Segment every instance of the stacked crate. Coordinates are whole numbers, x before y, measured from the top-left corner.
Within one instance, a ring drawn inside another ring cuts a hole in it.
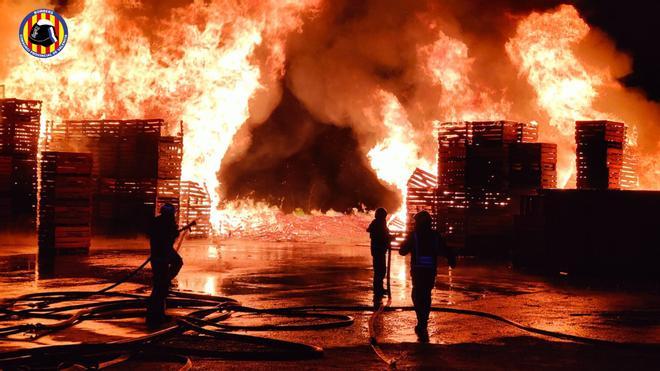
[[[160,210],[161,206],[167,203],[172,204],[178,211],[180,207],[180,199],[181,195],[180,190],[181,166],[183,151],[183,139],[181,134],[177,136],[167,136],[161,137],[159,142],[158,165],[158,182],[157,191],[156,210]]]
[[[476,146],[494,146],[502,144],[510,143],[533,142],[537,140],[538,136],[538,126],[534,123],[529,124],[510,121],[483,121],[479,122],[471,122],[472,144]]]
[[[183,226],[193,221],[196,221],[196,225],[190,229],[189,237],[196,238],[207,238],[211,231],[210,212],[211,214],[211,203],[208,192],[197,183],[190,181],[181,181],[181,192],[179,218],[179,224]]]
[[[629,190],[639,189],[639,178],[638,174],[639,168],[639,155],[637,147],[626,143],[624,147],[623,159],[620,182],[621,189]]]
[[[534,143],[538,137],[538,125],[507,121],[469,122],[443,123],[438,128],[438,175],[439,182],[437,202],[438,208],[438,229],[447,236],[449,243],[457,247],[469,245],[479,250],[481,245],[496,245],[495,239],[503,236],[510,235],[513,227],[513,216],[516,212],[517,199],[520,194],[535,192],[537,188],[554,187],[556,180],[556,147],[540,143]]]
[[[418,168],[417,168],[407,182],[406,209],[407,222],[406,227],[406,232],[410,232],[414,227],[413,218],[415,214],[424,210],[430,213],[433,218],[433,228],[437,229],[437,203],[436,199],[437,181],[437,177],[433,174]]]
[[[448,242],[458,247],[464,244],[465,215],[467,206],[467,191],[466,175],[467,153],[472,137],[472,125],[468,122],[450,122],[441,124],[438,128],[438,183],[437,206],[437,226],[439,231],[446,236]]]
[[[92,183],[91,179],[92,163],[92,154],[63,152],[43,152],[41,158],[41,178],[38,231],[40,252],[56,254],[62,254],[78,252],[88,252],[90,246],[91,230],[91,205]]]
[[[514,216],[517,212],[517,197],[512,193],[511,174],[511,146],[537,141],[538,129],[535,124],[527,124],[509,121],[496,121],[494,122],[472,122],[472,143],[469,148],[467,162],[468,216],[465,229],[467,249],[482,255],[491,254],[495,255],[504,253],[513,232]],[[533,159],[525,159],[521,162],[533,162]],[[537,187],[532,187],[529,191],[535,191]]]
[[[438,129],[438,185],[443,189],[457,191],[464,191],[466,188],[466,172],[467,148],[471,141],[472,136],[470,123],[464,122],[450,123],[442,123]]]
[[[37,159],[40,131],[40,124],[41,102],[33,100],[22,100],[21,99],[0,99],[0,155],[4,157],[3,163],[5,175],[5,181],[9,179],[9,189],[5,196],[0,195],[0,205],[7,205],[7,195],[10,200],[9,219],[1,225],[15,229],[34,230],[36,218],[37,192]],[[7,161],[11,161],[9,175],[7,176]]]
[[[70,120],[54,126],[51,130],[51,137],[47,145],[50,150],[72,150],[90,152],[93,157],[92,175],[95,186],[93,197],[93,231],[103,234],[126,235],[134,235],[145,231],[150,220],[155,215],[159,188],[159,159],[161,148],[161,128],[164,120]],[[163,184],[163,197],[176,194],[176,184]]]
[[[509,146],[509,183],[511,188],[525,190],[543,188],[556,188],[557,176],[556,170],[557,154],[557,148],[556,144],[548,143],[514,143]]]
[[[466,175],[467,189],[471,193],[470,197],[478,201],[482,198],[488,198],[487,193],[508,191],[510,183],[509,171],[510,147],[512,145],[536,140],[537,132],[534,125],[529,125],[521,123],[506,121],[498,121],[494,122],[472,122],[472,140],[467,152]]]
[[[621,184],[621,174],[623,163],[623,148],[625,141],[625,124],[609,121],[577,121],[575,136],[577,147],[576,151],[577,171],[577,189],[619,189]]]
[[[0,225],[7,225],[11,220],[11,184],[12,162],[11,156],[0,155]]]

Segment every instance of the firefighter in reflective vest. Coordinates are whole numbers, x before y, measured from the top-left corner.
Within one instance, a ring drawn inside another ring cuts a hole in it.
[[[432,300],[431,294],[435,283],[438,257],[445,255],[449,264],[453,269],[456,264],[455,256],[447,247],[440,233],[432,229],[432,216],[426,211],[421,211],[414,216],[415,225],[413,231],[406,238],[402,244],[399,252],[401,256],[411,253],[412,298],[417,318],[417,323],[415,330],[421,341],[428,341],[428,333],[427,329]]]

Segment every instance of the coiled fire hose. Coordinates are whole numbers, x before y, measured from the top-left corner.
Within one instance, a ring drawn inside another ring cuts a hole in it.
[[[189,356],[212,357],[222,359],[304,359],[321,357],[324,349],[311,345],[250,335],[232,333],[238,330],[252,331],[307,330],[316,330],[348,326],[354,323],[354,318],[336,312],[363,312],[372,311],[373,307],[364,305],[346,306],[302,306],[272,309],[259,309],[246,307],[231,298],[174,291],[167,298],[167,307],[191,309],[190,313],[177,318],[175,324],[152,333],[132,339],[108,342],[58,345],[0,352],[0,368],[31,367],[37,368],[50,367],[64,368],[78,366],[98,369],[115,365],[130,359],[152,357],[162,361],[174,361],[182,364],[182,369],[188,369],[192,366]],[[109,291],[134,276],[149,262],[148,258],[143,264],[120,280],[98,291],[70,291],[28,294],[14,299],[0,307],[0,322],[22,319],[46,319],[57,322],[47,324],[37,323],[8,326],[0,329],[0,339],[11,340],[10,336],[20,334],[31,334],[32,340],[89,320],[143,317],[147,296]],[[531,333],[564,340],[597,345],[640,348],[658,350],[658,344],[624,343],[583,337],[529,327],[491,313],[447,307],[432,307],[431,311],[482,317],[509,325]],[[234,313],[262,314],[293,318],[322,320],[322,323],[311,323],[279,325],[234,325],[223,323]],[[390,366],[395,366],[396,360],[387,356],[382,350],[376,339],[374,324],[376,317],[386,312],[415,310],[412,306],[391,307],[390,274],[391,252],[388,252],[387,275],[387,287],[388,299],[371,317],[369,323],[371,346],[379,357]],[[214,340],[241,342],[266,347],[270,351],[223,350],[203,348],[198,349],[177,345],[177,338],[182,344],[204,343]],[[179,239],[176,250],[180,248],[185,232]]]

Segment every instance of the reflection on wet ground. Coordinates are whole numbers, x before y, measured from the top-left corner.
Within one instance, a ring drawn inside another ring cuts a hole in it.
[[[491,312],[531,326],[582,336],[632,342],[660,343],[660,298],[656,287],[599,287],[595,289],[584,283],[572,284],[567,278],[549,279],[517,272],[505,264],[461,260],[457,269],[440,268],[433,299],[435,304]],[[232,297],[249,306],[267,308],[306,305],[371,305],[371,260],[367,245],[343,245],[292,243],[270,243],[246,241],[227,241],[215,244],[208,241],[187,241],[180,252],[186,264],[175,282],[179,289]],[[132,241],[132,246],[124,247],[117,243],[105,249],[95,249],[89,256],[61,256],[50,262],[40,260],[26,248],[10,255],[0,256],[0,300],[31,292],[70,289],[93,289],[120,278],[138,266],[149,254],[143,242]],[[432,344],[449,345],[502,342],[506,338],[515,339],[525,334],[515,329],[481,318],[433,313],[430,330]],[[356,325],[348,328],[303,333],[289,332],[267,333],[265,335],[313,343],[327,348],[361,346],[368,342],[366,319],[370,313],[356,313]],[[412,330],[415,320],[412,312],[386,313],[377,326],[382,343],[391,344],[414,342],[416,338]],[[73,335],[104,341],[127,335],[141,324],[112,321],[100,321],[104,324],[82,324],[67,334],[67,338],[50,338],[48,342],[70,340]],[[406,258],[393,254],[391,271],[393,306],[410,305],[410,282]],[[143,285],[150,283],[149,270],[144,270],[121,290],[144,291]],[[103,335],[94,335],[101,328]]]

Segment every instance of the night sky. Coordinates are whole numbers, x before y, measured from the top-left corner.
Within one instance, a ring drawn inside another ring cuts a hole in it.
[[[659,101],[660,97],[660,44],[658,39],[660,35],[659,27],[660,19],[660,2],[653,0],[630,0],[626,1],[616,0],[580,0],[575,3],[581,14],[589,24],[604,30],[615,42],[618,49],[624,51],[633,58],[633,72],[622,80],[627,86],[642,88],[650,98]]]

